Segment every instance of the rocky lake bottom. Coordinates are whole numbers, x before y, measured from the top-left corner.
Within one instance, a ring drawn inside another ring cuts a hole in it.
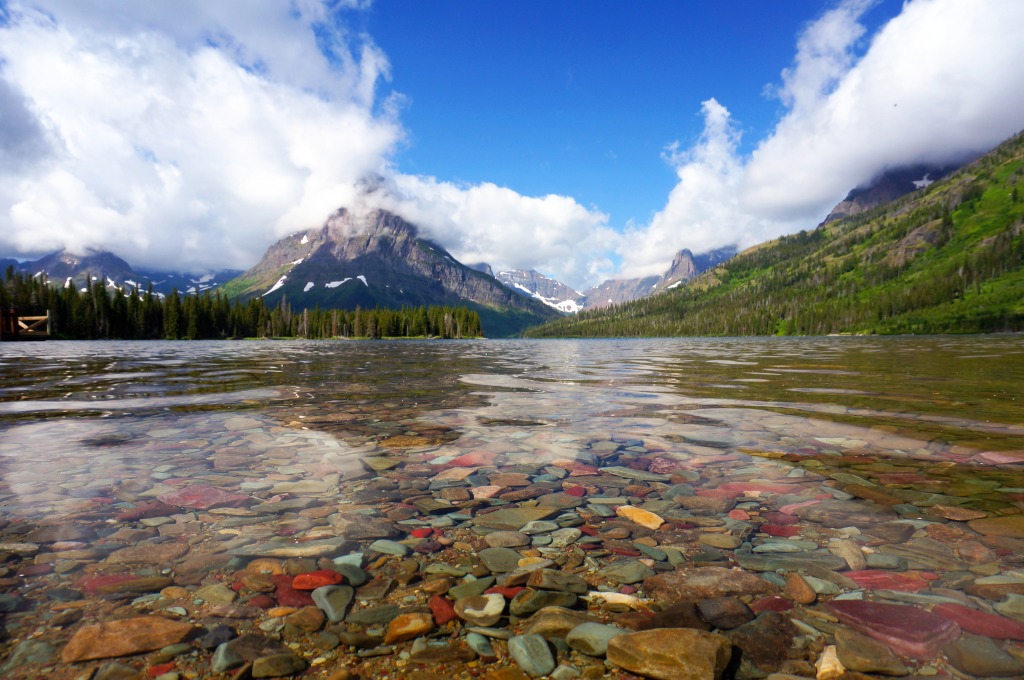
[[[303,677],[336,680],[731,678],[1024,678],[1024,337],[860,338],[597,341],[28,343],[0,345],[0,677],[86,680]]]

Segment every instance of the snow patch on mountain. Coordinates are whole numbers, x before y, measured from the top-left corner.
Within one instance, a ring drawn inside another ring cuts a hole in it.
[[[266,292],[262,296],[264,297],[272,293],[282,287],[288,276],[284,275]]]
[[[325,287],[331,289],[335,288],[351,280],[351,276],[339,281],[333,281],[325,283]]]
[[[307,282],[303,290],[304,293],[307,292],[315,286],[314,282]]]

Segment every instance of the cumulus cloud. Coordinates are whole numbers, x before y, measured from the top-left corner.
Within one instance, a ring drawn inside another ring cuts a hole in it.
[[[846,0],[807,26],[800,36],[793,65],[782,72],[780,85],[770,89],[783,105],[783,114],[774,129],[746,158],[737,152],[737,136],[725,108],[713,100],[704,103],[705,132],[686,154],[671,146],[667,157],[680,179],[664,206],[647,225],[633,228],[629,242],[644,245],[624,254],[624,272],[634,276],[662,272],[669,263],[669,252],[686,246],[696,252],[733,244],[743,247],[801,229],[813,228],[850,189],[866,183],[888,168],[923,162],[940,164],[959,161],[990,148],[1024,127],[1024,89],[1018,87],[1024,62],[1024,43],[1017,34],[1024,23],[1024,4],[1014,0],[912,0],[864,45],[866,30],[860,18],[872,3],[865,0]]]
[[[600,249],[583,245],[599,239],[606,217],[562,196],[531,198],[494,185],[458,187],[429,178],[402,176],[390,161],[405,135],[398,118],[401,95],[380,95],[380,83],[389,76],[389,61],[368,36],[350,34],[338,12],[368,5],[364,0],[324,3],[314,0],[254,4],[240,0],[162,3],[112,2],[99,7],[71,0],[47,0],[35,5],[12,3],[0,34],[0,252],[33,256],[66,247],[80,252],[90,248],[109,249],[137,266],[192,270],[252,266],[275,239],[296,230],[319,226],[335,209],[359,201],[367,177],[384,176],[394,193],[387,205],[421,220],[427,232],[460,256],[519,268],[536,262],[568,277],[589,270]],[[527,240],[533,240],[532,258],[527,257]]]
[[[460,186],[428,177],[398,174],[394,177],[392,185],[382,201],[383,205],[423,228],[433,239],[442,244],[461,262],[487,262],[498,270],[510,268],[523,269],[534,268],[580,288],[600,281],[614,273],[609,255],[621,242],[621,236],[607,225],[608,215],[583,206],[570,197],[551,195],[540,197],[525,197],[507,188],[488,183],[471,186]]]

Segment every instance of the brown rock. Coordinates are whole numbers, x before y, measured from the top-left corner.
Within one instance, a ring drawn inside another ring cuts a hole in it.
[[[78,630],[61,652],[62,661],[68,663],[87,660],[125,656],[158,649],[182,641],[193,631],[192,624],[153,616],[143,616],[86,626]]]
[[[954,506],[938,505],[934,505],[928,509],[928,514],[935,515],[950,520],[959,522],[981,519],[987,517],[987,513],[977,509]]]
[[[1019,514],[1002,517],[996,517],[972,520],[968,522],[968,526],[975,531],[986,536],[996,536],[1014,538],[1024,538],[1024,514]]]
[[[800,604],[812,604],[817,598],[817,594],[814,590],[802,576],[795,572],[790,572],[786,574],[786,585],[784,590],[784,594],[791,599]]]
[[[633,673],[658,680],[717,680],[722,677],[730,658],[731,644],[726,637],[713,633],[683,628],[657,629],[621,635],[611,639],[608,645],[607,657],[610,662]]]
[[[684,600],[695,601],[721,596],[764,595],[775,593],[776,588],[754,574],[722,567],[698,567],[659,574],[644,580],[644,590],[653,600],[664,603],[670,603]]]
[[[188,553],[189,548],[186,543],[166,542],[164,543],[147,543],[131,546],[115,551],[108,556],[105,562],[111,564],[131,564],[166,565]]]
[[[385,644],[393,644],[407,641],[434,631],[435,626],[432,614],[416,612],[417,613],[401,614],[390,622],[384,640]]]

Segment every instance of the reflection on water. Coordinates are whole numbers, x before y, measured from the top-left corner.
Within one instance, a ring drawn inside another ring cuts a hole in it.
[[[597,437],[641,438],[649,449],[692,453],[708,446],[746,455],[779,459],[823,471],[849,467],[877,480],[897,466],[924,487],[954,494],[984,492],[976,502],[1017,504],[1024,487],[1015,463],[1024,460],[1024,430],[1021,407],[1024,379],[1024,339],[1015,336],[936,338],[699,339],[623,341],[91,343],[50,342],[0,345],[0,512],[23,514],[72,512],[81,499],[117,494],[123,486],[154,496],[166,491],[165,479],[202,476],[208,483],[230,485],[278,473],[294,479],[323,476],[328,461],[340,481],[359,468],[352,463],[384,439],[398,435],[422,436],[458,451],[484,448],[533,459],[572,457]]]

